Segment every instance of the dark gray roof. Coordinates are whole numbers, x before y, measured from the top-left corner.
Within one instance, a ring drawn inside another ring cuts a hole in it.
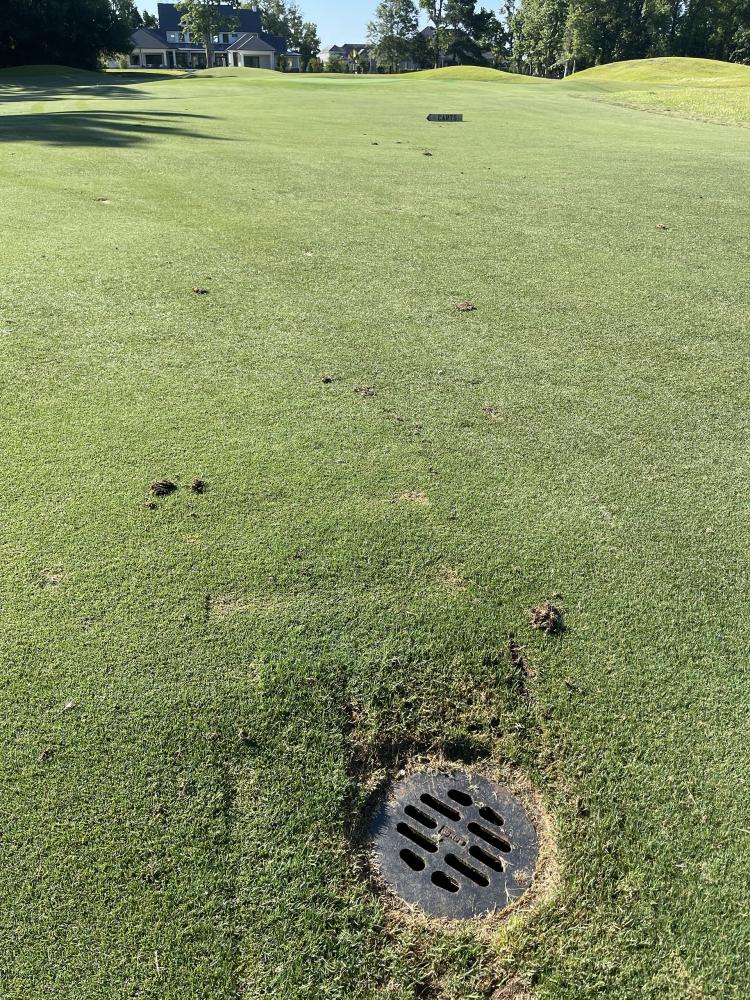
[[[141,28],[135,31],[131,37],[132,49],[156,49],[199,53],[204,51],[204,46],[196,43],[176,42],[168,41],[165,31]],[[213,47],[214,52],[219,53],[231,50],[240,50],[260,52],[275,51],[282,54],[287,50],[283,39],[278,36],[266,34],[262,37],[253,33],[244,33],[233,43],[216,43]]]
[[[233,18],[238,25],[238,30],[249,33],[254,32],[258,33],[262,31],[261,15],[257,10],[237,9],[229,4],[221,4],[219,9],[222,17]],[[181,30],[180,24],[182,15],[176,4],[164,3],[158,3],[158,10],[159,26],[162,31],[172,31]]]
[[[246,33],[241,36],[233,43],[228,46],[227,51],[233,51],[237,50],[257,52],[272,52],[276,51],[274,46],[265,41],[255,33],[250,34]]]
[[[161,38],[160,33],[155,30],[143,28],[139,28],[132,35],[131,42],[134,49],[139,48],[152,48],[162,49],[170,47],[163,36]]]
[[[321,51],[325,54],[339,54],[347,57],[353,52],[369,54],[369,46],[365,43],[346,43],[342,45],[333,45],[327,46]]]

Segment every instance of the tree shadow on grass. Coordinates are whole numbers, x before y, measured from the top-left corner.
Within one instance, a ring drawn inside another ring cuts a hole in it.
[[[150,138],[164,135],[228,141],[223,137],[204,132],[193,131],[187,126],[194,121],[213,121],[212,116],[183,113],[154,111],[146,112],[65,111],[44,113],[0,116],[0,142],[37,142],[54,146],[88,146],[125,147],[145,142]]]
[[[102,74],[101,80],[88,80],[84,82],[66,77],[41,77],[37,79],[18,76],[7,83],[0,75],[0,104],[24,102],[47,102],[96,98],[107,99],[142,99],[154,96],[146,92],[141,92],[129,85],[182,79],[185,74],[141,71],[137,73],[124,73],[118,74],[116,83]]]

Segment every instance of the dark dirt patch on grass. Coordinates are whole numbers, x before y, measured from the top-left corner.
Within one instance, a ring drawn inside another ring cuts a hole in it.
[[[529,622],[532,629],[538,630],[543,632],[549,636],[561,633],[564,629],[564,620],[562,611],[548,600],[529,610]]]
[[[516,641],[515,637],[511,634],[508,641],[508,648],[511,667],[514,675],[518,682],[528,694],[527,687],[529,682],[536,679],[537,674],[526,655],[524,648]]]
[[[176,492],[178,488],[176,483],[168,479],[162,479],[160,480],[156,480],[151,483],[149,489],[152,496],[157,497],[166,497]]]

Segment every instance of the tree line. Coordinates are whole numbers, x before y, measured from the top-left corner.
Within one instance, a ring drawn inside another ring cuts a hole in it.
[[[33,0],[0,0],[0,67],[36,64],[58,64],[84,69],[96,69],[102,57],[124,53],[130,50],[130,35],[138,28],[158,28],[158,21],[152,13],[139,11],[134,0]],[[321,48],[316,24],[305,20],[296,0],[259,0],[254,3],[229,3],[236,10],[245,7],[259,9],[264,31],[283,37],[289,46],[299,51],[303,70],[315,61]],[[207,51],[207,64],[211,66],[212,38],[220,32],[233,29],[232,17],[222,14],[220,0],[183,0],[178,4],[184,26]]]
[[[508,71],[540,76],[563,76],[577,69],[615,61],[663,56],[691,56],[750,63],[750,0],[506,0],[499,9],[489,9],[472,0],[388,0],[380,0],[369,26],[367,37],[378,63],[387,71],[453,64],[491,65]],[[432,30],[427,35],[418,29],[420,10],[426,13]]]

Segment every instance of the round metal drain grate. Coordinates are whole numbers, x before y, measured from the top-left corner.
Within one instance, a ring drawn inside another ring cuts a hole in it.
[[[399,897],[435,916],[464,919],[487,914],[508,907],[529,888],[538,857],[538,838],[526,810],[508,789],[480,777],[460,774],[415,774],[399,783],[374,818],[370,828],[376,860],[382,878]]]

